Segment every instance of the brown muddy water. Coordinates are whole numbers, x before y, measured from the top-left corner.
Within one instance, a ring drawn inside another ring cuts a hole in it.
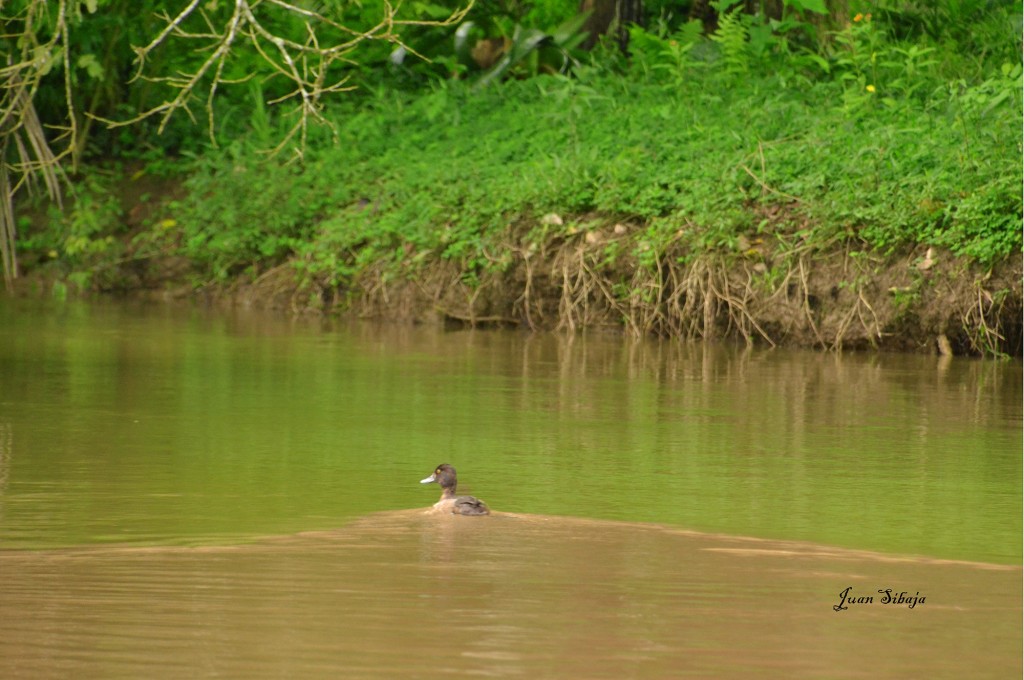
[[[46,310],[4,300],[0,305],[0,678],[283,677],[415,678],[438,675],[555,678],[770,677],[790,678],[1020,677],[1022,670],[1021,473],[1021,365],[898,355],[830,355],[589,337],[341,325],[158,307],[60,305]],[[417,484],[441,461],[457,465],[461,491],[478,495],[497,511],[491,518],[461,518],[427,513],[439,490]]]
[[[0,553],[4,584],[0,596],[0,674],[4,677],[324,677],[385,678],[453,676],[587,678],[665,677],[874,678],[1007,678],[1020,676],[1021,571],[1015,567],[910,559],[799,544],[702,534],[651,525],[526,515],[497,515],[484,520],[406,511],[364,517],[336,530],[269,539],[246,545],[209,547],[103,548]],[[883,603],[885,589],[906,594],[907,603]],[[870,595],[872,603],[842,604],[840,592],[848,587],[850,600]]]

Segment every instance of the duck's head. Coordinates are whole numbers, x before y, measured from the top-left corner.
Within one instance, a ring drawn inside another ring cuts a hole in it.
[[[456,471],[450,464],[440,464],[435,470],[431,476],[422,480],[421,483],[438,483],[443,490],[454,493],[457,485]]]

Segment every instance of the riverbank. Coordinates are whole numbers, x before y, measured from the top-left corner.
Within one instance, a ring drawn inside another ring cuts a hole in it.
[[[885,256],[853,249],[849,244],[826,249],[791,245],[778,238],[743,237],[737,250],[690,254],[681,246],[670,246],[659,254],[655,266],[644,266],[634,253],[609,262],[608,250],[644,253],[639,230],[594,214],[576,222],[586,225],[538,244],[511,230],[495,256],[507,259],[502,267],[467,282],[465,270],[444,259],[426,260],[398,275],[383,263],[367,268],[347,287],[327,286],[294,277],[302,263],[291,260],[250,278],[204,287],[199,294],[220,304],[268,307],[294,312],[339,313],[404,322],[567,330],[597,329],[685,338],[733,338],[765,346],[789,345],[827,349],[885,349],[946,354],[1021,354],[1021,266],[1011,259],[989,268],[976,267],[944,250],[921,247]],[[191,297],[195,290],[141,279],[139,288],[162,290],[158,296]]]
[[[413,323],[519,327],[534,330],[599,330],[689,338],[738,339],[764,346],[788,345],[826,349],[880,349],[962,355],[1021,355],[1021,263],[1012,257],[985,268],[942,249],[922,246],[887,255],[854,250],[848,243],[827,249],[791,244],[781,238],[743,237],[737,249],[689,256],[679,244],[660,253],[655,267],[641,266],[636,252],[644,253],[641,229],[592,214],[572,221],[586,225],[539,243],[510,231],[500,253],[508,264],[468,282],[465,270],[450,261],[438,258],[398,266],[399,274],[387,263],[372,264],[343,286],[297,276],[305,262],[294,259],[228,281],[197,284],[195,264],[177,255],[125,257],[103,270],[103,277],[117,284],[95,286],[90,292],[165,300],[193,299],[212,304],[277,309],[292,313],[340,314]],[[42,268],[19,281],[18,292],[27,295],[73,295],[77,292]],[[609,250],[631,253],[610,262]]]
[[[333,112],[334,135],[314,136],[302,159],[265,157],[272,131],[255,123],[252,134],[185,164],[164,162],[94,172],[79,183],[75,203],[21,244],[25,266],[39,281],[56,278],[58,293],[74,289],[209,298],[233,303],[414,321],[552,329],[610,328],[636,334],[710,338],[733,337],[755,343],[1021,356],[1022,301],[1019,96],[986,100],[981,94],[1020,79],[1019,67],[955,92],[854,91],[844,82],[783,81],[782,77],[667,82],[582,75],[575,79],[543,77],[479,91],[455,83],[418,96],[388,94]]]

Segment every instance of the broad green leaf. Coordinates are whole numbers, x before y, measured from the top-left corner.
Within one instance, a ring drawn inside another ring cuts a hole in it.
[[[52,51],[48,47],[40,45],[33,48],[33,60],[39,64],[38,69],[40,76],[46,76],[50,71],[54,65],[59,63],[63,54],[63,48],[59,46],[54,47]]]
[[[719,14],[723,14],[729,11],[734,6],[741,2],[741,0],[711,0],[710,4]]]
[[[784,0],[785,5],[799,11],[808,11],[819,14],[824,15],[829,12],[824,0]]]
[[[471,57],[472,44],[470,42],[470,36],[476,26],[473,21],[464,21],[456,30],[454,36],[454,46],[457,57],[467,62]]]
[[[421,3],[417,2],[412,5],[413,12],[418,16],[425,17],[429,19],[442,21],[452,15],[452,10],[444,6],[431,3]]]
[[[552,31],[551,35],[555,43],[560,46],[564,45],[572,41],[574,37],[580,36],[583,27],[592,12],[588,10],[580,13],[564,22]]]
[[[94,54],[89,53],[79,56],[76,62],[76,66],[81,69],[84,69],[91,78],[99,80],[103,77],[104,70],[102,65]]]

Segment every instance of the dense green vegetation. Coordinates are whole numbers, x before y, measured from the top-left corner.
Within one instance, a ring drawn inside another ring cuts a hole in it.
[[[594,211],[643,226],[644,239],[636,245],[652,253],[681,238],[695,248],[732,247],[740,234],[780,228],[766,223],[758,206],[786,206],[786,232],[806,230],[801,239],[859,238],[866,246],[883,250],[910,243],[931,243],[988,263],[1019,248],[1019,118],[1012,105],[977,106],[944,91],[923,101],[900,94],[890,104],[833,83],[792,83],[783,75],[765,74],[711,90],[704,81],[688,79],[669,85],[647,76],[634,80],[594,73],[573,78],[541,77],[478,93],[456,85],[412,98],[390,94],[339,115],[341,143],[312,149],[304,166],[253,163],[260,145],[236,144],[205,161],[189,182],[190,197],[176,207],[188,256],[204,263],[211,278],[235,276],[252,263],[298,255],[307,270],[343,278],[353,274],[358,259],[405,258],[410,249],[460,260],[468,271],[502,263],[486,254],[512,228],[551,212],[586,220]],[[997,73],[979,88],[1017,89],[1018,70]],[[563,225],[567,233],[580,226],[579,220]]]
[[[106,163],[85,167],[71,206],[44,225],[24,223],[19,247],[29,261],[55,260],[60,271],[80,286],[122,287],[126,262],[148,263],[169,255],[186,258],[194,286],[262,277],[283,267],[316,299],[353,292],[369,274],[379,281],[412,280],[441,263],[470,291],[525,264],[534,252],[586,237],[588,270],[605,273],[607,301],[658,303],[667,296],[664,277],[704,256],[755,266],[759,286],[771,292],[804,256],[837,248],[857,258],[925,257],[922,248],[938,248],[983,273],[1021,252],[1021,113],[1020,8],[994,2],[949,0],[938,3],[870,3],[873,12],[828,19],[824,2],[786,2],[781,19],[719,1],[717,26],[710,32],[669,5],[649,7],[648,29],[632,28],[628,58],[608,43],[584,54],[564,30],[573,13],[557,3],[478,8],[461,36],[507,34],[505,59],[484,70],[439,36],[452,34],[452,27],[410,27],[406,43],[434,60],[399,59],[375,42],[354,77],[360,91],[317,112],[325,124],[309,128],[301,156],[266,154],[295,128],[295,119],[267,108],[265,89],[254,80],[219,103],[218,148],[203,142],[204,125],[172,143],[182,155],[169,157],[152,134],[122,150],[121,157],[139,159],[129,170]],[[139,220],[126,219],[124,195],[139,199],[132,182],[160,173],[184,177],[184,193]],[[905,298],[920,294],[917,280],[895,291]],[[546,22],[551,32],[521,29],[530,22]],[[672,331],[678,328],[641,324],[640,330]],[[444,19],[436,6],[426,16]]]

